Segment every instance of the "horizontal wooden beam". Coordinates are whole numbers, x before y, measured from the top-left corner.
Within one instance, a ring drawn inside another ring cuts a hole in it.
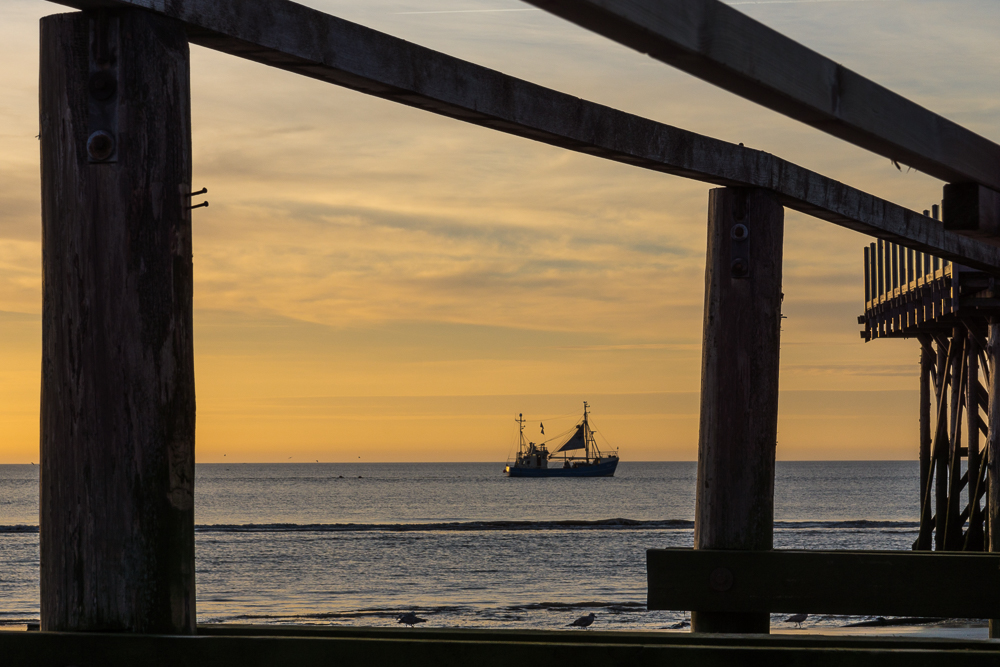
[[[605,667],[622,664],[637,667],[729,665],[765,665],[779,667],[796,665],[882,667],[939,667],[947,660],[960,659],[963,667],[996,666],[998,652],[985,641],[940,642],[926,643],[911,639],[886,642],[843,641],[838,647],[804,641],[759,641],[741,637],[657,644],[633,643],[585,643],[561,639],[556,632],[545,642],[516,642],[495,638],[483,641],[421,639],[422,629],[415,629],[407,639],[335,638],[308,636],[164,636],[91,633],[0,632],[0,652],[5,667],[64,667],[68,665],[99,665],[103,667],[178,667],[272,667],[276,665],[362,667],[377,665],[405,665],[409,667],[488,667],[573,665],[577,667]]]
[[[969,236],[986,239],[995,239],[1000,237],[1000,193],[975,183],[945,184],[942,205],[942,217],[945,229]]]
[[[857,231],[876,236],[982,270],[1000,272],[1000,249],[944,230],[942,223],[765,153],[676,128],[561,93],[446,55],[285,0],[169,0],[58,0],[62,4],[83,9],[138,7],[148,9],[185,22],[191,41],[203,46],[453,118],[560,147],[648,169],[727,186],[760,187],[776,191],[783,205]]]
[[[889,635],[801,634],[716,634],[683,632],[600,630],[592,626],[587,631],[440,627],[421,626],[415,629],[400,625],[371,627],[358,626],[227,624],[199,624],[197,631],[198,635],[235,637],[270,636],[355,639],[419,639],[429,641],[584,644],[627,644],[637,646],[716,646],[816,648],[893,648],[958,650],[977,649],[991,650],[1000,656],[1000,643],[967,639],[911,635],[904,639]]]
[[[854,615],[915,616],[986,619],[1000,615],[1000,555],[980,553],[805,551],[728,551],[681,549],[647,550],[648,608],[726,612],[774,612]]]
[[[951,183],[974,182],[1000,192],[1000,146],[848,69],[717,0],[525,0],[527,2],[741,96],[859,146]]]

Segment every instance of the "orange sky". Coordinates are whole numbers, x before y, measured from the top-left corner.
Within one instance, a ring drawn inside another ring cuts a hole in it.
[[[707,186],[510,137],[192,46],[195,187],[209,186],[210,208],[197,210],[194,223],[198,460],[410,460],[503,461],[516,434],[515,412],[535,421],[577,413],[588,399],[596,426],[627,460],[694,459],[696,452]],[[306,4],[525,79],[698,132],[759,148],[920,211],[940,199],[940,183],[770,112],[513,0],[315,1]],[[779,459],[915,458],[917,345],[907,341],[861,342],[856,321],[862,306],[861,235],[788,211],[786,217]],[[993,0],[804,1],[732,3],[796,39],[987,137],[1000,138],[1000,54],[994,45],[1000,22]],[[37,19],[63,9],[40,0],[6,0],[0,10],[3,97],[0,108],[0,462],[37,462],[40,347],[40,240],[37,127]]]

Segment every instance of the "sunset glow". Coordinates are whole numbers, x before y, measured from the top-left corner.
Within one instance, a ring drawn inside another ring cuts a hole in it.
[[[209,189],[210,207],[194,212],[197,461],[497,461],[498,473],[516,434],[515,413],[535,422],[574,414],[589,400],[596,429],[629,460],[692,460],[696,457],[708,186],[508,136],[192,46],[194,184]],[[546,14],[511,0],[372,1],[312,0],[304,4],[518,77],[676,126],[769,152],[918,211],[940,201],[942,183],[778,115]],[[869,238],[789,210],[786,217],[778,459],[905,459],[917,457],[917,344],[913,341],[862,342],[856,318],[863,308],[862,248]],[[730,4],[889,88],[989,138],[1000,139],[1000,18],[992,0]],[[37,128],[38,18],[63,9],[37,0],[7,0],[0,9],[0,51],[3,55],[0,162],[0,463],[37,462],[41,323],[41,255]]]

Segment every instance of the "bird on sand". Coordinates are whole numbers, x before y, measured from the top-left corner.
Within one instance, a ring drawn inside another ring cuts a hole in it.
[[[426,622],[426,619],[417,617],[416,613],[411,611],[397,616],[397,623],[402,623],[412,627],[417,624]]]
[[[591,613],[586,616],[582,616],[571,623],[567,626],[584,627],[588,627],[593,623],[595,619],[595,613]]]
[[[798,613],[800,614],[795,614],[785,619],[785,622],[798,624],[796,625],[801,628],[801,624],[808,618],[808,614],[802,613]]]

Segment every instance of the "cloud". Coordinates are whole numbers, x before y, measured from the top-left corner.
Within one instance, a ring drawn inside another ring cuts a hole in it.
[[[192,48],[195,187],[210,186],[212,207],[196,211],[194,222],[196,335],[201,442],[209,448],[245,438],[266,453],[269,441],[303,439],[326,447],[337,422],[304,423],[305,408],[255,415],[257,402],[330,395],[563,395],[567,397],[664,394],[636,412],[690,416],[699,385],[708,185],[534,143],[196,47]],[[919,173],[900,174],[887,161],[760,107],[547,14],[512,3],[312,0],[316,8],[537,83],[697,132],[760,148],[919,211],[940,200],[942,184]],[[739,9],[843,64],[988,136],[1000,137],[1000,52],[993,47],[1000,23],[994,0],[770,3],[763,1]],[[784,391],[875,389],[859,399],[906,423],[916,417],[912,405],[890,393],[915,384],[916,350],[913,341],[885,340],[865,345],[858,337],[863,236],[789,210],[785,226],[781,385]],[[9,0],[0,11],[0,51],[4,57],[0,114],[0,310],[39,313],[41,289],[37,122],[37,19],[57,8],[36,0]],[[16,329],[24,345],[0,347],[0,368],[19,369],[5,389],[26,416],[37,400],[38,323]],[[4,433],[16,433],[22,452],[37,448],[37,413],[1,424]],[[623,419],[619,427],[634,442],[663,442],[662,422]],[[838,426],[833,412],[822,428],[822,447],[834,457],[857,424]],[[692,453],[697,419],[677,427],[667,451]],[[827,397],[845,419],[861,419],[857,402],[847,403]],[[539,412],[556,407],[539,399]]]

